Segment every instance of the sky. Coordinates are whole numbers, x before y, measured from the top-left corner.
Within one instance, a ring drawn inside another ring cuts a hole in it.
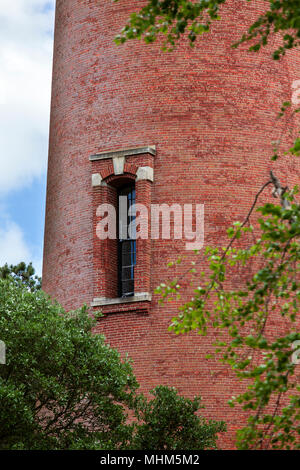
[[[43,242],[49,124],[54,20],[54,8],[55,0],[0,0],[0,203],[0,267],[5,263],[15,264],[21,261],[32,261],[38,273],[41,274]]]

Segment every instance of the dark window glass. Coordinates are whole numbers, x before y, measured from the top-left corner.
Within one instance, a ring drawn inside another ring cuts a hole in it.
[[[118,194],[119,198],[119,238],[118,242],[119,246],[119,259],[118,263],[119,267],[119,296],[122,297],[134,296],[134,270],[136,262],[136,246],[135,219],[136,215],[134,210],[135,202],[135,188],[133,184],[120,189]]]

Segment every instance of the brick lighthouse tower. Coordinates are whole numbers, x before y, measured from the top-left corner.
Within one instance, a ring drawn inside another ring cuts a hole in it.
[[[97,232],[101,218],[99,207],[115,207],[118,214],[119,195],[130,205],[134,202],[150,209],[151,205],[166,205],[203,204],[205,211],[204,225],[205,235],[204,244],[220,244],[224,238],[227,226],[247,213],[255,194],[268,175],[273,140],[277,139],[283,124],[274,124],[281,103],[290,97],[292,80],[299,79],[300,57],[294,52],[279,62],[272,61],[269,49],[253,55],[244,47],[233,51],[230,46],[241,35],[259,12],[257,6],[247,6],[241,1],[232,1],[223,10],[222,21],[213,26],[212,32],[202,37],[193,50],[183,41],[174,53],[163,53],[158,44],[146,45],[136,41],[118,47],[112,42],[131,12],[139,6],[136,0],[122,0],[116,4],[109,0],[57,0],[51,115],[44,258],[43,289],[68,309],[78,308],[85,303],[104,312],[104,317],[97,323],[97,331],[103,332],[112,346],[133,359],[135,372],[143,390],[149,390],[160,383],[175,386],[183,395],[192,396],[200,393],[206,406],[204,413],[215,419],[227,419],[232,429],[240,423],[240,411],[229,410],[226,401],[236,391],[227,370],[217,364],[212,374],[210,362],[205,359],[213,338],[191,335],[177,337],[166,330],[179,305],[191,295],[187,283],[183,300],[161,306],[153,292],[154,288],[171,275],[166,264],[184,254],[188,263],[195,255],[186,249],[186,240],[178,238],[151,238],[149,215],[148,236],[137,240],[102,239]],[[291,175],[299,175],[299,163],[278,164],[277,173],[284,181]],[[187,267],[177,266],[176,276]]]

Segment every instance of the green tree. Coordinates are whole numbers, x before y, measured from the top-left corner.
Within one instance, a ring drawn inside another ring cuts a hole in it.
[[[192,400],[179,396],[176,389],[163,386],[159,386],[150,392],[155,396],[152,400],[148,401],[143,397],[139,398],[136,412],[140,424],[137,426],[132,445],[133,449],[148,450],[146,449],[159,450],[188,450],[217,449],[216,443],[219,433],[226,431],[226,426],[224,422],[220,421],[206,420],[195,413],[200,409],[201,397],[196,397]]]
[[[41,278],[35,274],[35,270],[31,262],[27,266],[25,262],[21,262],[16,265],[8,265],[7,262],[4,266],[0,267],[0,279],[6,279],[10,278],[17,284],[22,284],[26,286],[31,292],[41,289]]]
[[[67,314],[59,304],[53,304],[41,290],[31,292],[26,282],[16,282],[12,276],[0,280],[0,339],[6,343],[6,364],[0,364],[0,450],[11,449],[34,449],[38,450],[59,449],[151,449],[153,445],[162,449],[215,447],[218,432],[225,430],[224,424],[212,421],[207,423],[195,414],[199,407],[199,398],[192,401],[178,396],[175,391],[162,387],[154,391],[155,399],[148,404],[145,397],[137,392],[138,386],[128,359],[121,361],[118,352],[106,344],[103,335],[93,334],[95,319],[91,318],[86,307]],[[128,425],[128,412],[138,419]],[[172,414],[172,422],[168,421]]]
[[[173,47],[178,39],[186,33],[190,44],[193,46],[198,36],[208,31],[213,21],[219,20],[222,13],[222,5],[231,3],[231,0],[148,0],[147,4],[139,11],[132,13],[128,22],[116,39],[116,43],[123,43],[129,39],[139,38],[143,37],[146,43],[154,42],[159,35],[165,35],[164,48]],[[266,0],[266,9],[248,29],[235,46],[247,41],[251,42],[250,50],[257,51],[268,43],[270,36],[279,33],[282,38],[282,44],[273,52],[273,59],[279,59],[289,49],[300,45],[300,5],[299,0]],[[113,0],[117,2],[125,0]]]
[[[130,408],[138,386],[129,362],[120,360],[119,354],[105,343],[103,336],[91,334],[94,322],[89,316],[86,307],[74,312],[67,313],[57,304],[53,304],[42,291],[30,292],[26,285],[18,284],[9,279],[0,281],[0,339],[6,343],[6,365],[0,365],[0,449],[114,449],[124,446],[131,435],[131,426],[126,425],[126,415],[125,408]]]

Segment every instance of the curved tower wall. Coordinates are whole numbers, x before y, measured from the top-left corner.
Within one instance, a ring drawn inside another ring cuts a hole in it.
[[[182,41],[173,53],[163,53],[157,44],[147,45],[135,40],[118,47],[112,41],[132,11],[140,2],[128,0],[116,4],[109,0],[94,2],[86,0],[57,0],[46,217],[43,280],[43,289],[69,309],[77,308],[84,303],[91,305],[95,298],[104,298],[99,291],[109,258],[101,250],[109,250],[109,245],[99,245],[95,237],[95,213],[98,202],[112,198],[107,191],[114,179],[113,151],[138,148],[140,153],[125,156],[126,173],[133,181],[140,167],[154,168],[154,178],[140,183],[140,200],[158,204],[205,204],[205,244],[222,243],[227,225],[246,214],[257,191],[268,175],[273,140],[277,140],[286,124],[275,120],[280,104],[290,98],[292,81],[300,78],[300,52],[292,51],[280,62],[271,61],[270,50],[264,49],[258,54],[248,53],[245,46],[233,50],[230,46],[250,24],[249,14],[256,18],[258,9],[241,1],[230,2],[230,6],[223,9],[223,20],[214,25],[211,32],[198,40],[194,50]],[[158,384],[171,384],[190,397],[200,392],[206,405],[204,413],[213,418],[228,418],[232,429],[240,424],[240,411],[230,411],[225,401],[236,391],[226,369],[205,359],[214,338],[210,336],[203,338],[196,335],[176,336],[166,331],[179,303],[174,302],[161,307],[156,296],[134,306],[128,304],[104,305],[102,310],[108,314],[97,325],[97,331],[105,333],[110,344],[132,357],[136,373],[143,390],[149,390]],[[195,256],[186,251],[182,240],[152,240],[139,251],[138,256],[146,255],[147,262],[139,267],[139,274],[151,295],[156,286],[171,275],[165,264],[183,254],[188,260],[176,269],[176,276],[187,267],[186,263]],[[277,175],[290,185],[299,179],[299,163],[286,160],[275,164]],[[187,284],[185,289],[186,297],[191,293]],[[139,293],[145,292],[144,285],[140,285]],[[100,157],[91,160],[92,154]]]

